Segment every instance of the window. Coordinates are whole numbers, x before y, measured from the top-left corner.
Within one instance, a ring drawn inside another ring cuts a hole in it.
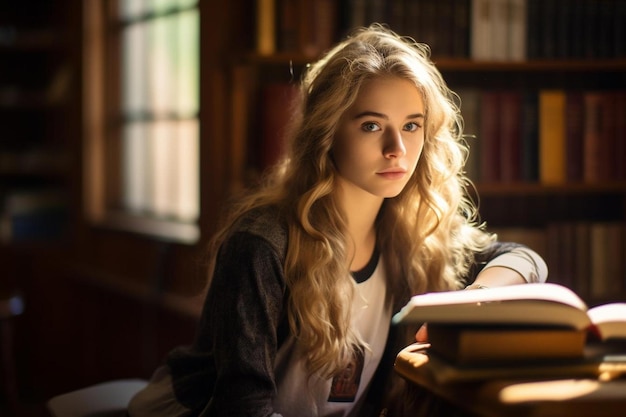
[[[199,15],[197,0],[119,0],[115,1],[91,1],[85,10],[85,63],[86,142],[85,164],[88,171],[86,186],[86,210],[91,219],[99,223],[172,239],[192,242],[198,239],[199,193]]]

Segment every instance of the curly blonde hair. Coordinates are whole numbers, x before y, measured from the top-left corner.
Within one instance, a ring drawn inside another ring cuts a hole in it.
[[[470,183],[462,171],[468,150],[462,135],[462,123],[457,96],[449,89],[431,60],[429,47],[402,36],[381,25],[375,24],[365,28],[359,28],[329,51],[323,58],[307,67],[301,83],[299,106],[294,112],[288,151],[284,159],[268,175],[261,187],[243,197],[215,239],[215,247],[227,236],[229,227],[246,212],[259,207],[274,206],[282,213],[288,224],[288,242],[284,271],[290,295],[288,309],[291,329],[306,354],[309,371],[330,375],[342,367],[344,360],[362,342],[350,329],[350,314],[355,282],[350,274],[347,253],[346,215],[338,204],[335,193],[337,172],[331,156],[336,128],[342,115],[354,102],[364,81],[379,77],[398,77],[412,81],[422,94],[425,106],[425,139],[422,154],[416,170],[399,196],[384,201],[376,222],[377,242],[386,271],[388,301],[396,310],[413,294],[459,288],[473,258],[473,253],[485,247],[492,239],[477,222],[477,209],[465,190]]]

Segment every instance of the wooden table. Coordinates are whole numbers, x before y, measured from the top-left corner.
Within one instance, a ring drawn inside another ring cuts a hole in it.
[[[438,381],[434,374],[434,362],[430,361],[426,350],[421,347],[411,346],[399,353],[394,367],[398,374],[465,411],[470,415],[489,417],[615,417],[626,417],[626,378],[616,378],[607,380],[591,377],[562,377],[552,378],[548,377],[534,378],[525,377],[515,378],[480,379],[442,382]]]

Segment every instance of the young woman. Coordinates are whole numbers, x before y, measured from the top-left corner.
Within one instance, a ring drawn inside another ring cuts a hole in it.
[[[196,339],[191,346],[175,349],[155,373],[149,385],[131,401],[130,416],[281,416],[285,417],[378,415],[392,370],[391,360],[400,348],[413,341],[397,329],[390,327],[391,316],[415,293],[543,281],[548,273],[544,262],[533,250],[513,243],[499,243],[476,222],[477,211],[465,191],[469,182],[462,172],[467,150],[462,139],[462,122],[455,98],[430,60],[427,47],[401,37],[378,24],[358,30],[308,69],[301,83],[301,104],[295,115],[288,154],[259,190],[249,193],[233,208],[214,241],[210,284]]]

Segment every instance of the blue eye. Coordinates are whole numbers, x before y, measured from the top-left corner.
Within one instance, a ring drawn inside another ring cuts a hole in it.
[[[368,132],[372,132],[379,131],[380,129],[380,127],[375,123],[372,122],[362,123],[362,129]]]
[[[421,124],[420,126],[419,124],[414,122],[410,122],[405,125],[405,130],[411,132],[413,132],[421,128]]]

